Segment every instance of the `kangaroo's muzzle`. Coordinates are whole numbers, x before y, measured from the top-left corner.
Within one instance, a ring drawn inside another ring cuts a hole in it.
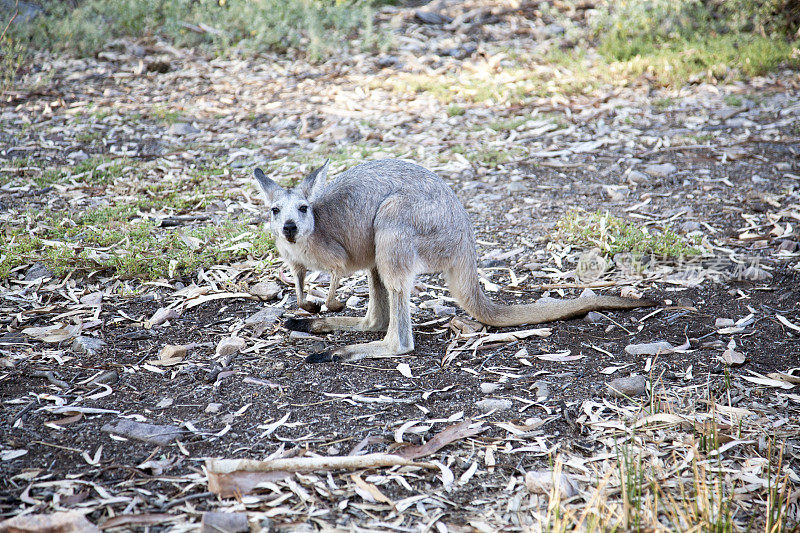
[[[293,221],[287,221],[283,227],[283,233],[286,238],[289,242],[294,243],[298,230],[296,223]]]

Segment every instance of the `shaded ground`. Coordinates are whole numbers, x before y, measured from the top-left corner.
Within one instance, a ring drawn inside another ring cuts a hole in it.
[[[14,267],[1,287],[0,517],[77,508],[96,524],[118,515],[155,516],[150,529],[191,530],[207,510],[248,511],[251,522],[284,530],[357,526],[379,530],[518,530],[548,521],[548,498],[526,483],[524,474],[562,466],[577,486],[577,494],[564,499],[565,510],[592,508],[600,523],[629,523],[636,512],[648,517],[648,503],[634,511],[623,505],[628,454],[646,458],[640,474],[699,502],[726,501],[736,528],[764,523],[770,487],[788,480],[786,522],[796,524],[798,486],[800,267],[798,260],[800,79],[794,71],[727,86],[698,83],[680,90],[654,89],[641,80],[621,87],[603,87],[588,95],[508,98],[501,93],[485,102],[460,92],[443,100],[430,91],[396,89],[405,76],[503,72],[500,48],[524,45],[497,19],[496,38],[462,60],[439,54],[454,38],[405,17],[410,42],[393,57],[341,57],[321,67],[268,56],[244,60],[216,60],[146,42],[148,61],[167,60],[170,71],[144,73],[124,46],[97,60],[45,59],[48,75],[40,89],[11,93],[2,106],[0,216],[11,228],[31,212],[78,211],[130,201],[150,184],[186,178],[202,165],[225,169],[205,194],[214,201],[137,213],[142,218],[206,215],[157,230],[160,237],[209,220],[239,219],[257,229],[261,208],[248,174],[259,163],[276,176],[296,177],[332,155],[333,174],[365,158],[406,157],[434,169],[450,183],[474,219],[483,275],[495,299],[529,301],[541,295],[575,297],[585,288],[614,291],[630,286],[664,302],[664,307],[552,324],[552,335],[452,352],[470,341],[450,330],[448,310],[431,311],[431,300],[448,305],[439,277],[421,279],[414,297],[417,351],[411,356],[347,364],[305,365],[304,356],[321,348],[370,336],[337,333],[320,339],[291,336],[278,322],[247,324],[246,319],[266,307],[294,312],[291,289],[270,256],[246,255],[233,263],[207,266],[199,274],[142,283],[83,265],[72,274],[35,279],[29,263]],[[380,437],[367,451],[386,451],[394,441],[422,443],[448,425],[468,418],[486,423],[487,431],[444,448],[433,457],[456,476],[451,484],[440,470],[374,469],[360,474],[392,503],[371,497],[348,473],[299,474],[258,494],[224,499],[209,493],[202,464],[206,457],[262,459],[275,452],[345,455],[366,437]],[[651,260],[635,273],[616,267],[596,280],[576,279],[575,269],[583,249],[555,230],[556,221],[573,208],[610,211],[656,231],[668,225],[696,237],[702,258]],[[180,427],[179,442],[162,447],[112,436],[100,428],[121,418]],[[75,351],[71,335],[45,344],[22,329],[55,325],[106,342],[95,356]],[[90,183],[71,168],[94,156],[125,158],[126,170],[103,183]],[[631,374],[648,376],[646,392],[635,399],[611,399],[607,382]],[[365,281],[358,277],[346,282],[339,299],[352,297],[348,314],[364,312]],[[679,345],[690,343],[677,353],[631,356],[625,346],[656,341]],[[172,367],[157,363],[163,346],[198,344]],[[277,282],[285,295],[264,303],[251,296],[259,279]],[[240,294],[194,306],[183,289],[193,283],[210,293]],[[217,343],[233,334],[246,339],[246,349],[233,356],[216,356]],[[182,312],[165,324],[147,327],[154,312],[168,306]],[[720,361],[732,340],[746,362],[732,367]],[[510,399],[511,408],[486,411],[475,404],[488,398]],[[679,513],[665,503],[658,517],[666,530]],[[39,179],[53,167],[66,172],[46,184]],[[719,481],[722,493],[700,485],[697,478]],[[697,511],[696,523],[714,523],[711,511]],[[75,407],[112,410],[103,414],[76,413]],[[733,319],[735,326],[716,325],[718,318]]]

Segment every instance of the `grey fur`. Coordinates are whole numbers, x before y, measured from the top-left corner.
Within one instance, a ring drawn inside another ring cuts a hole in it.
[[[379,160],[361,164],[342,173],[329,185],[322,187],[327,164],[313,173],[296,189],[289,191],[279,188],[258,169],[255,173],[271,208],[278,206],[281,211],[270,220],[280,255],[299,273],[311,269],[331,271],[334,279],[362,270],[368,273],[370,293],[366,317],[333,317],[293,321],[287,324],[306,331],[323,332],[335,330],[386,331],[384,340],[341,347],[332,352],[312,357],[314,361],[353,360],[365,357],[409,353],[414,349],[409,299],[415,276],[422,273],[442,272],[452,293],[465,310],[481,322],[495,326],[534,324],[579,316],[593,310],[634,308],[654,304],[648,301],[608,296],[592,296],[570,300],[522,305],[505,305],[491,302],[480,287],[476,264],[476,254],[472,226],[467,213],[453,192],[440,177],[419,165],[399,160]],[[297,217],[298,231],[291,241],[283,231],[286,221]],[[311,217],[300,216],[297,208],[310,202]]]

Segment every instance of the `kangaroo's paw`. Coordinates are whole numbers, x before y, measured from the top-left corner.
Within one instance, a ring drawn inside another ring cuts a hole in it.
[[[299,304],[299,307],[309,312],[314,314],[319,313],[321,309],[321,305],[307,300]]]
[[[335,362],[340,360],[340,357],[336,355],[331,351],[326,351],[322,352],[316,353],[310,355],[306,357],[305,362],[312,364],[328,362]]]
[[[335,312],[339,312],[345,308],[345,304],[337,300],[334,300],[330,302],[326,302],[326,305],[329,311]]]
[[[308,333],[312,332],[312,328],[314,321],[313,319],[300,319],[292,317],[288,317],[284,322],[284,328],[294,331],[306,332]]]

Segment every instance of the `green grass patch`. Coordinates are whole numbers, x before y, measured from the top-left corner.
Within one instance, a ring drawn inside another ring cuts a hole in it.
[[[700,255],[702,253],[696,241],[690,241],[682,237],[667,227],[658,230],[638,225],[624,219],[602,212],[589,213],[573,210],[564,215],[557,223],[560,238],[571,244],[593,248],[597,247],[604,253],[612,256],[618,253],[629,253],[637,255],[654,255],[665,258],[677,258]]]
[[[447,107],[447,113],[449,117],[457,116],[461,116],[465,114],[465,109],[462,107],[454,104]]]
[[[614,4],[613,9],[600,17],[595,29],[599,42],[598,50],[608,63],[612,71],[628,76],[648,75],[663,84],[680,84],[703,76],[717,79],[730,80],[764,74],[783,65],[792,68],[800,67],[800,43],[792,33],[776,30],[789,28],[791,13],[765,9],[765,4],[777,4],[781,1],[756,2],[752,0],[733,0],[729,2],[706,2],[699,0],[624,0]],[[771,27],[775,31],[762,31]]]
[[[177,0],[83,0],[76,5],[72,2],[46,2],[46,15],[38,16],[28,22],[14,24],[9,31],[14,40],[35,48],[90,55],[100,50],[111,40],[123,37],[143,37],[157,35],[177,46],[203,46],[218,53],[235,48],[252,51],[300,49],[315,59],[342,48],[342,43],[358,40],[362,46],[376,46],[380,40],[374,32],[372,3],[367,1],[275,0],[227,0],[213,1]],[[9,8],[0,10],[4,20],[10,17]]]
[[[252,226],[248,221],[230,219],[223,213],[217,214],[221,221],[201,220],[179,227],[160,227],[159,218],[185,214],[201,214],[213,202],[224,200],[237,194],[226,187],[227,169],[215,161],[171,179],[153,180],[148,174],[148,167],[128,160],[92,158],[73,166],[45,170],[41,173],[26,171],[21,179],[34,181],[40,186],[58,181],[69,186],[92,186],[96,192],[94,206],[76,208],[69,205],[59,209],[30,209],[15,213],[0,229],[0,278],[6,278],[19,268],[40,261],[56,273],[101,271],[124,278],[150,279],[189,276],[198,269],[248,258],[263,258],[273,249],[273,240],[264,226]],[[23,159],[14,161],[16,168],[31,168],[31,161]]]

